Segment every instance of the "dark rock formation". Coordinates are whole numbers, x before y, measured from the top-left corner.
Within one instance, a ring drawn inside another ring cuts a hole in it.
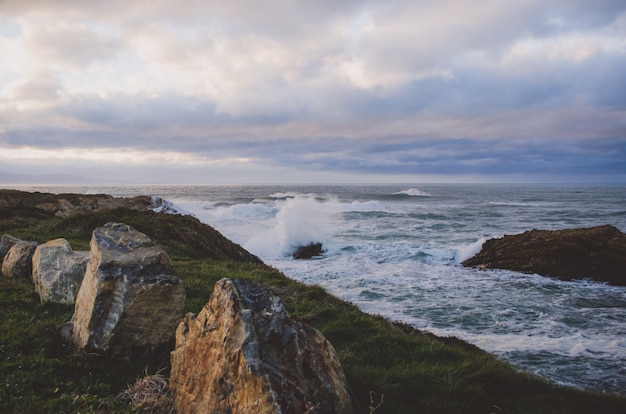
[[[289,317],[281,300],[269,288],[241,280],[222,279],[217,283],[209,301],[198,315],[188,314],[178,327],[176,334],[176,348],[171,354],[170,386],[179,413],[347,413],[352,411],[344,374],[333,347],[320,332]]]
[[[505,269],[554,277],[566,280],[588,278],[600,281],[605,281],[615,285],[626,285],[626,235],[613,226],[606,225],[597,227],[554,231],[540,230],[532,230],[516,235],[510,235],[486,241],[477,255],[463,262],[463,266],[485,269]]]
[[[2,265],[2,273],[6,276],[15,278],[30,279],[32,276],[32,258],[38,243],[34,241],[19,241],[10,248],[4,258]]]
[[[166,342],[173,336],[181,316],[185,300],[184,289],[178,277],[172,276],[173,270],[169,256],[145,235],[124,224],[118,223],[108,223],[93,232],[89,261],[84,279],[77,296],[72,321],[72,337],[78,347],[115,352],[121,352],[136,349],[154,349]]]
[[[83,251],[73,251],[68,241],[61,238],[37,246],[32,259],[33,268],[32,273],[35,289],[39,294],[41,301],[48,301],[56,303],[74,304],[76,295],[80,287],[85,274],[89,252]]]
[[[322,243],[310,243],[310,244],[298,247],[292,255],[293,259],[310,259],[314,257],[322,256],[324,252],[322,245]]]

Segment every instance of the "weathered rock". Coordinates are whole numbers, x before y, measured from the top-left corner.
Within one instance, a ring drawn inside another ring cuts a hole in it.
[[[299,246],[291,256],[295,259],[310,259],[314,257],[322,256],[324,252],[322,245],[322,243],[311,243],[307,245]]]
[[[173,336],[182,314],[185,298],[184,289],[178,277],[172,276],[173,270],[170,259],[166,252],[154,243],[144,234],[125,224],[117,223],[109,223],[93,231],[89,261],[84,279],[76,299],[74,315],[72,319],[72,337],[78,347],[109,351],[113,353],[137,349],[153,349],[166,342]]]
[[[248,281],[223,279],[217,282],[209,301],[198,315],[188,314],[178,327],[176,335],[176,348],[171,354],[170,385],[179,413],[346,413],[351,412],[351,404],[343,371],[333,347],[320,332],[304,324],[294,321],[288,316],[283,303],[269,288]]]
[[[19,241],[9,249],[3,260],[2,267],[2,273],[6,276],[16,278],[30,279],[32,276],[32,258],[37,246],[37,242],[31,241]]]
[[[10,235],[6,234],[5,234],[1,237],[0,242],[0,259],[4,257],[8,252],[8,250],[21,240]]]
[[[41,301],[48,301],[57,303],[74,304],[76,295],[81,285],[86,269],[89,252],[83,251],[73,251],[68,241],[61,238],[37,246],[32,259],[33,268],[32,273],[35,289],[39,294]]]
[[[497,268],[560,278],[565,280],[587,278],[608,282],[617,285],[626,285],[626,235],[613,226],[606,225],[597,227],[554,231],[540,230],[532,230],[516,235],[506,235],[501,238],[487,240],[478,254],[462,263],[467,267],[479,267],[483,269]]]

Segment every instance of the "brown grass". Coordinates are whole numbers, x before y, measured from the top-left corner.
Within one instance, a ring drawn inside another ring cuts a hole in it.
[[[172,414],[176,413],[172,397],[169,391],[168,379],[159,374],[154,375],[150,375],[140,379],[133,385],[118,395],[117,398],[128,402],[134,406],[139,412],[159,414]]]

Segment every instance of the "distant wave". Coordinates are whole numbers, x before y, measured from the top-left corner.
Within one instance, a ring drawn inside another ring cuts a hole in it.
[[[393,195],[403,195],[415,197],[431,197],[431,194],[416,188],[409,188],[409,189],[393,193]]]
[[[542,204],[537,203],[533,204],[534,203],[516,202],[511,202],[501,201],[503,202],[495,201],[491,201],[487,203],[490,205],[499,206],[520,207],[542,207]]]

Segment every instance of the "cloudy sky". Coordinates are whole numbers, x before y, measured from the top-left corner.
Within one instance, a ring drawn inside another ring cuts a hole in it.
[[[626,2],[622,0],[443,0],[301,1],[113,0],[90,2],[75,0],[0,0],[0,182],[19,175],[53,176],[64,173],[99,180],[145,183],[172,183],[534,181],[626,182]]]

